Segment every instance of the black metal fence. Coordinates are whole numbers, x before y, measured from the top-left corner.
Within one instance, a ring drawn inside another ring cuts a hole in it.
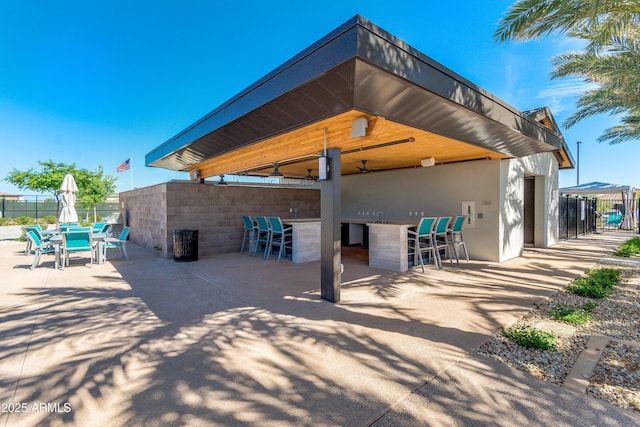
[[[582,235],[596,231],[596,199],[579,198],[564,196],[559,196],[559,238],[566,239]]]
[[[56,200],[50,196],[36,196],[0,196],[0,217],[8,218],[29,217],[37,219],[42,219],[48,216],[56,217],[57,204]],[[97,205],[96,212],[99,217],[106,217],[113,213],[118,211],[118,203],[104,203]],[[79,217],[83,218],[87,218],[87,209],[77,206],[75,207]],[[92,207],[88,211],[88,216],[89,220],[93,220],[93,215],[94,211]]]
[[[559,236],[562,240],[590,233],[598,232],[613,231],[631,233],[640,233],[638,219],[640,203],[640,199],[630,200],[625,208],[623,199],[573,197],[561,195],[559,199]]]

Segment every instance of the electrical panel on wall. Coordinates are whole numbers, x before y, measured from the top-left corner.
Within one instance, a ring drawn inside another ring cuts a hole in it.
[[[462,204],[461,214],[467,216],[465,227],[468,228],[475,228],[475,220],[476,216],[475,209],[475,201],[463,201]]]

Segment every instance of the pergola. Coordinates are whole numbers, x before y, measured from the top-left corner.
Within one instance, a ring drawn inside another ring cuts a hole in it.
[[[367,167],[386,170],[491,158],[496,159],[519,157],[545,152],[554,152],[560,167],[573,167],[570,155],[561,135],[536,117],[521,112],[421,53],[362,17],[357,15],[148,154],[145,165],[189,172],[192,180],[227,174],[267,176],[277,168],[286,177],[323,176],[326,171],[319,171],[321,156],[328,159],[328,174],[321,187],[322,235],[321,285],[323,299],[339,301],[340,273],[340,175],[359,173],[365,159]]]

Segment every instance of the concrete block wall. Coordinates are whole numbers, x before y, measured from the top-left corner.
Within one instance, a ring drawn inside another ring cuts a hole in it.
[[[153,249],[158,246],[157,252],[166,253],[167,241],[166,193],[167,189],[165,183],[152,186],[133,190],[119,194],[120,204],[120,212],[122,216],[124,224],[130,227],[129,239],[137,243],[146,248]]]
[[[127,192],[120,194],[121,208],[124,204],[123,218],[128,218],[131,229],[131,239],[146,248],[152,249],[159,247],[158,253],[170,259],[173,255],[173,231],[177,229],[198,229],[198,247],[199,255],[204,255],[239,251],[243,233],[241,215],[259,216],[279,216],[283,218],[320,218],[320,191],[315,189],[235,186],[236,185],[221,186],[185,181],[173,181],[166,183]]]

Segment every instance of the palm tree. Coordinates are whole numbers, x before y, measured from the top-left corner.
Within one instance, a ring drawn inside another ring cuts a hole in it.
[[[603,113],[623,114],[620,124],[606,130],[599,138],[599,142],[606,141],[612,144],[639,138],[640,134],[640,33],[640,0],[520,0],[510,7],[499,23],[495,35],[496,39],[503,43],[510,39],[521,41],[535,39],[554,33],[566,34],[587,42],[582,52],[569,52],[553,57],[554,70],[551,77],[582,76],[585,82],[595,84],[595,88],[588,89],[578,98],[577,111],[562,124],[568,128],[584,118]]]

